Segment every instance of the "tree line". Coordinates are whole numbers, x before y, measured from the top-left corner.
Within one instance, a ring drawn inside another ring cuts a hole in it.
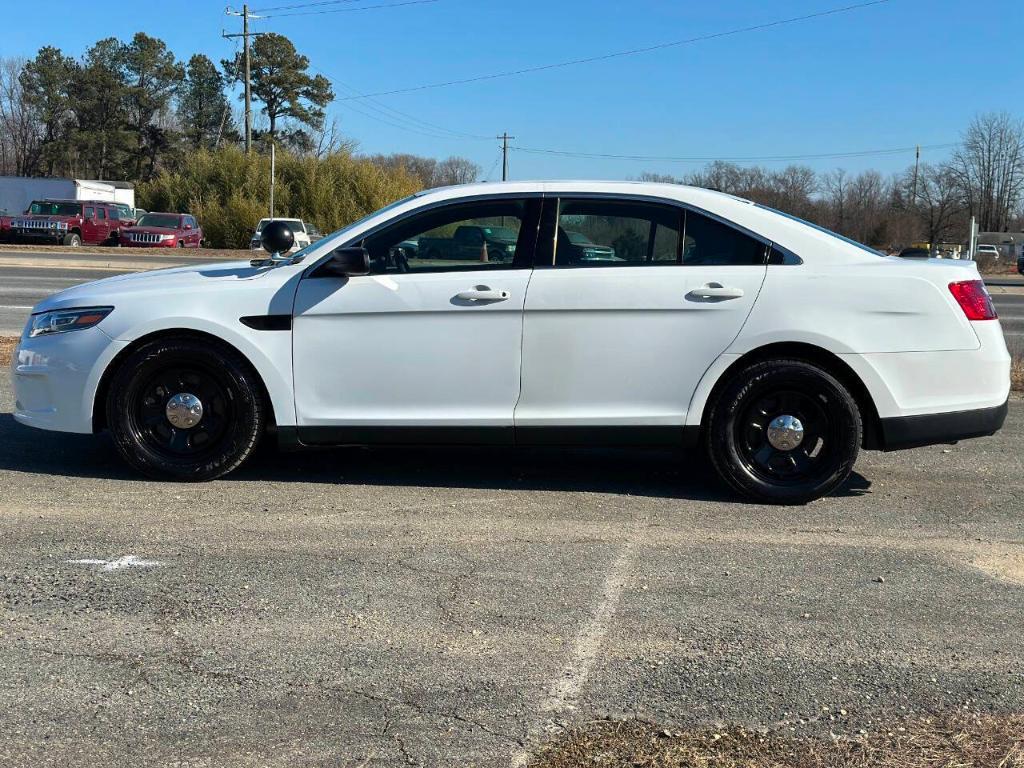
[[[1024,123],[1003,112],[977,115],[964,132],[949,161],[916,165],[887,176],[873,169],[853,174],[839,168],[822,174],[806,166],[792,165],[780,170],[716,162],[681,178],[657,173],[642,173],[641,180],[682,183],[721,191],[758,202],[808,220],[874,247],[892,249],[916,242],[941,243],[963,243],[967,240],[970,217],[975,216],[980,232],[1024,231]]]
[[[193,198],[172,197],[178,207],[229,205],[220,188],[196,186],[210,168],[237,168],[241,115],[233,96],[243,67],[241,51],[217,64],[202,53],[181,62],[162,40],[139,32],[126,42],[111,37],[98,41],[76,59],[52,46],[42,47],[32,59],[0,58],[0,175],[61,176],[133,181],[139,185],[138,204],[153,210],[172,196],[147,197],[151,190],[166,189],[169,179],[190,178]],[[890,248],[917,242],[964,242],[970,217],[975,216],[982,232],[1024,229],[1024,123],[1004,113],[978,115],[969,125],[948,162],[928,163],[889,176],[872,170],[852,174],[840,169],[822,173],[798,164],[779,170],[717,162],[681,178],[646,172],[640,178],[704,186],[748,198],[805,218],[875,247]],[[321,176],[352,189],[342,178],[369,178],[355,171],[368,162],[382,174],[358,200],[377,199],[380,189],[424,188],[475,181],[482,169],[464,157],[437,159],[402,153],[356,158],[356,143],[343,137],[336,123],[327,121],[326,108],[335,97],[328,78],[309,72],[309,62],[285,36],[271,33],[257,36],[251,49],[251,80],[256,120],[253,137],[260,155],[272,140],[284,157],[328,163]],[[270,200],[265,177],[248,183],[246,209],[266,208]],[[285,215],[313,217],[297,203],[279,209]],[[316,225],[330,228],[337,218],[318,209]],[[251,159],[244,164],[251,174],[263,162]],[[222,245],[238,239],[226,233]]]

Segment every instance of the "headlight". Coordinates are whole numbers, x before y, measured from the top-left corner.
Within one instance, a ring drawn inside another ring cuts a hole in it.
[[[112,311],[114,307],[94,307],[90,308],[59,310],[55,310],[33,315],[30,320],[29,337],[34,338],[38,336],[85,329],[95,326],[100,322]]]
[[[160,240],[162,241],[166,241],[174,239],[174,235],[170,234],[161,234],[160,236]]]

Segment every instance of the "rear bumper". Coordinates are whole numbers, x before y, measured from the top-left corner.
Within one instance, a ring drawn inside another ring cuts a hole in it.
[[[1008,400],[1001,405],[987,408],[932,414],[885,418],[881,418],[881,448],[886,451],[906,449],[930,445],[954,443],[960,440],[991,435],[1002,428],[1008,412]]]

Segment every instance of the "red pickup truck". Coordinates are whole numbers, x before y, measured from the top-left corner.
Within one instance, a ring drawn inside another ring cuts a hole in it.
[[[134,226],[122,229],[120,235],[121,246],[140,247],[189,247],[198,248],[204,245],[203,233],[194,216],[187,214],[152,212],[143,213]]]
[[[114,203],[102,201],[43,200],[32,202],[25,214],[11,219],[10,228],[10,237],[13,242],[59,244],[75,247],[85,244],[95,245],[116,244],[120,233],[121,224],[119,211]]]

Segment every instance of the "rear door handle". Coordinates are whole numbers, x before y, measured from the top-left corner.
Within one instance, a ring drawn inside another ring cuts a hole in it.
[[[464,291],[456,294],[455,298],[463,301],[482,302],[498,302],[510,299],[510,292],[506,290],[494,290],[484,287],[480,288]]]
[[[709,283],[701,287],[691,290],[686,296],[699,299],[719,299],[726,300],[740,298],[744,296],[744,292],[742,288],[736,287],[727,287],[717,283]]]

